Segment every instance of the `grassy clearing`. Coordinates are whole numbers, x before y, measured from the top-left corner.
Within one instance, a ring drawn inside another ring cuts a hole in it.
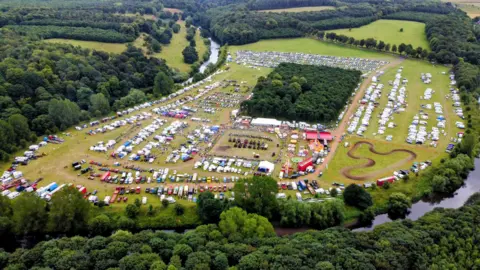
[[[45,42],[56,43],[66,44],[70,44],[74,46],[79,46],[83,48],[94,50],[103,51],[110,53],[115,53],[119,54],[125,51],[126,49],[126,44],[122,43],[110,43],[91,41],[87,41],[68,39],[54,38],[56,39],[46,39]]]
[[[471,18],[476,18],[474,17],[480,16],[480,0],[479,2],[471,3],[470,2],[464,3],[458,5],[460,9],[466,12]]]
[[[164,11],[168,11],[172,13],[183,13],[183,11],[179,9],[175,8],[166,8],[166,7],[162,10]]]
[[[128,17],[143,17],[144,19],[151,20],[155,20],[157,19],[155,15],[151,14],[145,14],[141,15],[140,13],[128,13],[122,14],[118,13],[116,14],[122,15]]]
[[[336,8],[332,6],[312,6],[310,7],[298,7],[294,8],[278,9],[258,10],[258,12],[272,12],[276,13],[289,12],[304,12],[315,11],[332,10]]]
[[[423,48],[430,48],[426,38],[425,29],[425,23],[397,20],[379,20],[359,28],[331,30],[337,34],[341,34],[358,39],[362,39],[373,38],[377,40],[381,40],[387,43],[399,45],[400,43],[411,44],[415,49],[419,46]],[[403,32],[399,32],[401,28],[403,28]]]
[[[326,55],[348,57],[353,57],[377,59],[382,59],[387,60],[394,59],[394,57],[390,55],[372,51],[348,47],[330,43],[323,42],[310,38],[295,38],[293,39],[286,39],[264,40],[250,44],[238,46],[230,46],[230,51],[235,52],[239,50],[266,51],[293,52],[300,52],[304,53]]]
[[[170,44],[166,45],[162,45],[162,51],[153,55],[155,57],[164,59],[170,67],[177,69],[181,72],[190,72],[190,65],[185,63],[184,62],[182,52],[185,47],[188,46],[189,42],[186,38],[186,29],[184,20],[176,22],[181,26],[180,32],[176,34],[174,33],[172,38]],[[207,49],[207,48],[202,39],[199,30],[197,30],[195,38],[196,44],[196,49],[198,53],[200,60],[203,55]]]

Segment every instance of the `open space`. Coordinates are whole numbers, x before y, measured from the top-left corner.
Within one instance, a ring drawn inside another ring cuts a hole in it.
[[[357,39],[362,39],[373,38],[379,41],[383,41],[392,45],[400,45],[401,43],[410,44],[415,48],[420,47],[428,49],[429,47],[425,32],[425,24],[418,22],[394,20],[379,20],[359,28],[343,29],[339,29],[328,31],[329,32],[333,32],[339,35],[343,35]],[[403,28],[403,32],[399,30]]]
[[[258,10],[258,12],[273,12],[277,13],[288,12],[305,12],[316,11],[331,10],[336,8],[332,6],[312,6],[310,7],[298,7],[294,8],[276,9],[262,10]]]
[[[186,37],[187,33],[184,20],[176,22],[181,26],[179,33],[174,33],[169,45],[162,45],[162,49],[160,53],[153,54],[154,57],[161,58],[166,60],[167,65],[180,71],[181,72],[190,72],[190,65],[185,63],[183,58],[182,51],[189,43]],[[207,47],[204,43],[199,31],[197,29],[195,39],[197,52],[200,60],[206,51]]]
[[[87,41],[68,39],[63,39],[55,38],[53,39],[46,39],[45,42],[68,44],[75,46],[79,46],[83,48],[100,51],[104,51],[110,53],[117,53],[117,54],[121,53],[126,50],[126,44],[122,43],[110,43],[91,41]]]

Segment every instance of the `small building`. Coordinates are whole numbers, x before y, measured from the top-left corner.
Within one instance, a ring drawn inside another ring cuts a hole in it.
[[[274,170],[275,165],[273,163],[266,161],[262,161],[259,163],[258,170],[260,172],[262,172],[268,175],[270,175]]]
[[[324,131],[320,132],[314,131],[306,131],[306,139],[309,140],[314,140],[316,139],[322,141],[326,140],[327,141],[332,141],[333,139],[333,135],[329,132]]]

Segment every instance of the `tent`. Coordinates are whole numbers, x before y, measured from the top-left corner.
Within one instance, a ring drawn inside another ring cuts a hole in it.
[[[273,163],[266,161],[262,161],[259,163],[258,170],[258,171],[263,172],[267,174],[269,174],[273,172],[275,165]]]
[[[256,118],[251,121],[251,125],[258,126],[279,126],[281,125],[281,121],[275,119],[269,118]]]

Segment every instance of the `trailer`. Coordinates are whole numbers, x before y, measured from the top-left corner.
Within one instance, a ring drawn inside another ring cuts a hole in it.
[[[384,183],[389,182],[389,183],[393,183],[395,180],[395,176],[390,176],[388,177],[382,178],[377,180],[377,186],[381,186],[380,187],[384,185]]]
[[[313,160],[311,156],[310,158],[308,158],[304,160],[299,163],[298,164],[298,171],[306,171],[309,166],[313,166]]]

